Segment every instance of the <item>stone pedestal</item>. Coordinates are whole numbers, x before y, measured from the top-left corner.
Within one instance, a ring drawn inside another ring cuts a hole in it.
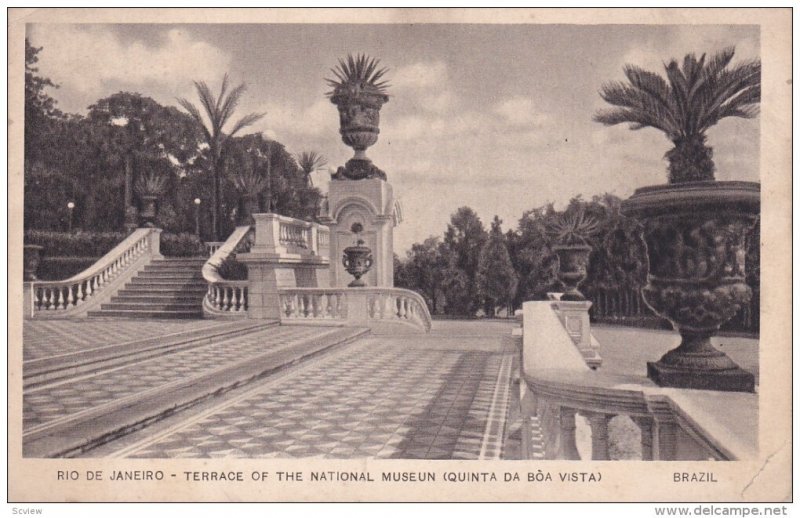
[[[573,341],[589,367],[596,370],[602,363],[602,359],[599,354],[598,349],[598,344],[591,333],[589,311],[593,303],[587,301],[559,300],[556,294],[550,295],[554,302],[560,319],[565,329]]]
[[[237,260],[245,264],[248,270],[248,319],[279,319],[281,310],[278,290],[282,288],[309,287],[320,287],[317,271],[327,270],[329,263],[328,258],[319,254],[317,242],[318,230],[311,224],[269,213],[252,215],[255,222],[255,238],[249,252],[237,254]],[[308,229],[307,235],[294,232],[281,231],[281,225],[289,226],[295,229]],[[304,235],[304,239],[299,238]]]
[[[330,181],[326,209],[320,218],[320,222],[330,227],[330,251],[331,265],[329,277],[331,287],[346,287],[354,278],[346,272],[341,260],[344,249],[355,244],[358,238],[363,239],[365,243],[372,251],[374,262],[370,270],[363,278],[367,286],[386,287],[393,287],[393,227],[400,223],[401,218],[391,186],[387,181],[377,178],[358,180],[339,179]],[[350,229],[358,222],[363,228],[358,237]]]

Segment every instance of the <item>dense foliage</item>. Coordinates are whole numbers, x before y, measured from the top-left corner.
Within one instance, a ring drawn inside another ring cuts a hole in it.
[[[209,131],[192,112],[185,113],[174,107],[161,105],[151,98],[136,92],[120,92],[98,100],[91,105],[86,116],[61,113],[47,89],[58,87],[51,79],[40,76],[36,64],[41,50],[26,43],[24,205],[26,230],[66,231],[69,226],[70,210],[66,203],[74,202],[71,216],[73,230],[126,232],[126,206],[131,206],[127,219],[135,225],[144,204],[141,198],[157,184],[159,193],[157,225],[169,233],[194,233],[197,216],[202,240],[216,240],[215,227],[223,239],[234,229],[242,212],[242,194],[236,187],[236,178],[246,164],[256,164],[249,171],[260,177],[266,186],[259,195],[258,209],[275,211],[288,216],[309,220],[315,217],[321,197],[319,190],[311,186],[294,157],[282,145],[259,134],[239,136],[233,135],[257,119],[255,115],[243,116],[224,133],[221,126],[232,117],[243,88],[223,89],[216,98],[199,82],[198,90],[204,110],[206,100],[222,98],[215,127]],[[212,219],[215,198],[219,200],[218,221],[215,225]],[[201,198],[199,207],[194,204],[194,198]],[[175,244],[181,251],[187,247]]]

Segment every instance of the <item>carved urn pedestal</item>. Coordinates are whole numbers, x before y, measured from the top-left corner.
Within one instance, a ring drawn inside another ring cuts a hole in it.
[[[648,362],[648,377],[661,386],[714,390],[753,392],[755,387],[754,375],[742,369],[725,354],[714,347],[710,340],[724,323],[734,316],[743,304],[747,304],[752,296],[751,289],[745,282],[746,237],[760,211],[760,184],[748,182],[693,182],[684,184],[655,186],[638,189],[622,206],[623,213],[636,219],[642,224],[649,265],[648,283],[643,289],[644,301],[659,315],[670,320],[683,339],[678,347],[668,352],[657,362]]]
[[[24,281],[34,281],[38,280],[36,273],[41,260],[42,252],[44,248],[38,245],[24,245],[23,267]]]
[[[352,287],[363,287],[367,284],[360,278],[369,271],[373,263],[372,250],[368,247],[364,246],[364,241],[359,239],[356,245],[345,248],[342,259],[345,270],[356,278],[347,286]]]
[[[566,289],[560,299],[561,301],[586,301],[585,297],[578,289],[578,285],[586,279],[590,254],[592,249],[589,245],[577,244],[575,245],[555,245],[553,249],[559,260],[559,264],[558,277]]]

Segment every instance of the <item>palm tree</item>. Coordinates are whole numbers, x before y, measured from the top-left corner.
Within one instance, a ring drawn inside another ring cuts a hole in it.
[[[681,68],[675,58],[665,65],[667,81],[662,76],[628,64],[623,68],[629,83],[613,82],[603,85],[600,91],[601,97],[616,108],[599,111],[593,119],[608,126],[627,122],[634,131],[648,126],[663,131],[675,146],[664,155],[669,162],[669,182],[674,183],[702,180],[714,180],[713,148],[706,146],[706,131],[725,117],[752,118],[757,114],[761,88],[760,78],[761,60],[747,61],[728,68],[734,55],[734,47],[723,49],[707,61],[705,53],[698,60],[694,54],[686,54]]]
[[[306,151],[297,155],[297,161],[300,168],[304,175],[306,183],[306,187],[311,187],[312,185],[311,175],[319,169],[327,164],[327,159],[322,155],[314,151]]]
[[[213,179],[212,227],[216,240],[221,240],[221,195],[220,190],[222,171],[224,167],[222,157],[225,144],[228,139],[244,128],[251,125],[263,117],[264,113],[252,113],[244,116],[235,123],[227,134],[222,130],[232,116],[246,88],[244,82],[228,92],[228,75],[224,74],[219,95],[215,97],[206,83],[202,81],[194,81],[195,86],[202,106],[208,119],[207,124],[197,107],[187,100],[183,98],[178,99],[179,104],[185,109],[201,128],[210,152],[210,166]]]

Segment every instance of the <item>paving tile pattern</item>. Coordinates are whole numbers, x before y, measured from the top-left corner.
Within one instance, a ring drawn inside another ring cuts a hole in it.
[[[249,392],[232,399],[160,433],[118,451],[114,455],[138,458],[204,458],[227,457],[256,458],[285,457],[457,459],[479,458],[486,442],[485,431],[492,402],[501,407],[503,419],[509,400],[497,402],[497,386],[510,383],[510,379],[498,379],[507,352],[398,347],[391,339],[372,337],[355,343],[260,385]],[[502,443],[501,436],[489,438],[489,442]]]
[[[153,338],[170,334],[220,326],[223,322],[208,320],[173,321],[157,320],[129,320],[125,319],[109,320],[98,320],[73,321],[57,320],[25,321],[23,325],[23,360],[31,360],[56,355],[70,353],[147,338]]]
[[[23,429],[27,430],[32,427],[150,389],[183,379],[281,347],[295,341],[308,339],[332,332],[330,328],[272,327],[257,332],[170,354],[89,376],[28,390],[23,396]]]

